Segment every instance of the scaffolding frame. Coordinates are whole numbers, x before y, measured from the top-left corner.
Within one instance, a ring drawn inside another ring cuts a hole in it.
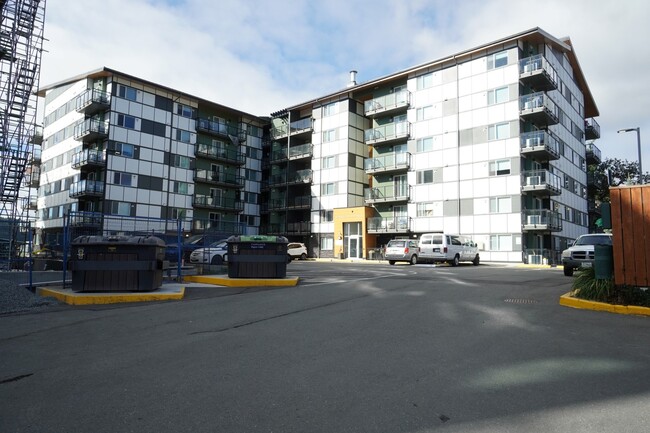
[[[35,189],[39,180],[40,146],[42,139],[42,129],[36,122],[38,98],[36,94],[39,84],[42,49],[44,37],[45,0],[0,0],[0,205],[0,269],[12,269],[14,260],[24,260],[26,246],[31,248],[30,224],[36,217]]]

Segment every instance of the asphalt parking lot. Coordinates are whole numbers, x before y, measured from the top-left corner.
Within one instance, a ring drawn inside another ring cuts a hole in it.
[[[56,307],[0,316],[0,431],[139,431],[426,432],[441,429],[456,432],[530,431],[539,432],[647,431],[650,424],[650,319],[560,307],[558,297],[570,289],[571,280],[555,268],[542,269],[491,264],[453,267],[444,266],[295,261],[288,265],[288,276],[301,276],[297,287],[223,289],[203,286],[188,290],[186,300],[112,306]]]

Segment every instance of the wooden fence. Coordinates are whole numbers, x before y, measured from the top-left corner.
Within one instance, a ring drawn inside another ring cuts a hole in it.
[[[616,285],[626,285],[642,287],[650,287],[650,185],[636,185],[610,188],[612,233],[613,237],[614,281]]]

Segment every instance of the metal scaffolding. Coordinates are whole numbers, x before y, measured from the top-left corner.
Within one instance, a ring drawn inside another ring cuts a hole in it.
[[[45,0],[0,0],[1,12],[0,21],[0,269],[12,269],[14,260],[19,260],[30,237],[29,228],[36,215],[35,189],[38,185],[40,154],[40,146],[42,139],[42,128],[36,124],[37,104],[37,97],[35,93],[38,88],[43,40],[45,9]]]

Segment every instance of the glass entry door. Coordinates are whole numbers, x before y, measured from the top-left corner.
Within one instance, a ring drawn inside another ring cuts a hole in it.
[[[353,222],[351,223],[344,223],[344,229],[345,245],[346,249],[345,254],[347,258],[363,258],[363,239],[361,231],[361,222]]]

